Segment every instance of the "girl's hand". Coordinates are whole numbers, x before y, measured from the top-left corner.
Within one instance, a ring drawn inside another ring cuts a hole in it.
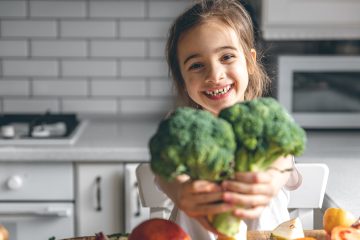
[[[222,185],[223,189],[226,191],[223,195],[224,202],[238,206],[234,211],[234,215],[242,218],[249,219],[253,219],[258,218],[261,214],[263,210],[270,202],[273,197],[276,196],[279,190],[283,185],[283,181],[278,181],[276,174],[280,174],[270,171],[265,172],[257,172],[235,173],[235,180],[228,180],[223,182]]]
[[[231,211],[235,208],[230,204],[222,202],[223,196],[222,188],[218,184],[204,180],[197,180],[195,181],[189,180],[180,184],[177,192],[176,205],[189,216],[194,218],[206,229],[218,235],[218,233],[211,225],[208,219],[208,215],[215,214],[228,211]]]

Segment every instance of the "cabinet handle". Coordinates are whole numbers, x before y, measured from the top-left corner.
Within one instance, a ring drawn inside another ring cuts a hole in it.
[[[101,178],[102,177],[98,176],[96,178],[96,206],[95,210],[97,211],[101,211],[102,210],[101,203]]]
[[[71,217],[72,213],[72,209],[67,207],[56,207],[48,206],[50,207],[46,207],[43,209],[33,209],[29,208],[15,209],[10,209],[0,210],[0,214],[3,215],[7,215],[11,217],[29,217],[33,216],[54,217]]]
[[[138,190],[137,187],[138,189],[138,184],[136,181],[134,185],[136,192],[136,204],[137,208],[135,213],[134,215],[135,217],[139,217],[141,213],[141,207],[140,198],[139,194],[137,190]]]

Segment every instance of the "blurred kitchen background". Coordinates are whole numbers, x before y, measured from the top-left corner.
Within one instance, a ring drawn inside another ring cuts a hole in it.
[[[164,57],[164,50],[168,27],[176,16],[192,3],[188,0],[0,0],[0,222],[10,230],[12,240],[25,239],[46,239],[52,235],[58,238],[87,235],[102,231],[106,233],[127,232],[148,216],[148,211],[140,207],[135,172],[138,163],[150,161],[147,144],[162,116],[174,106],[174,96]],[[243,0],[252,16],[257,38],[258,54],[273,82],[270,95],[279,99],[301,122],[308,130],[308,147],[302,162],[325,162],[330,167],[330,175],[323,207],[342,206],[359,215],[360,186],[356,183],[360,152],[360,2],[352,0],[322,0],[302,1],[280,0]],[[318,217],[314,228],[322,228]],[[325,127],[325,131],[310,130]],[[298,113],[296,107],[300,104],[301,108]],[[345,160],[351,164],[342,164]]]
[[[124,1],[95,1],[77,0],[73,1],[35,0],[0,0],[0,112],[43,112],[47,110],[54,112],[75,112],[89,114],[110,114],[159,113],[166,112],[173,102],[171,87],[164,58],[164,46],[168,27],[172,19],[188,5],[190,1],[177,0],[169,1],[150,0]],[[260,54],[269,74],[273,80],[273,88],[272,95],[276,97],[277,57],[284,54],[309,55],[360,55],[360,25],[358,17],[359,3],[353,1],[329,2],[317,1],[310,4],[293,3],[288,5],[285,0],[269,1],[270,8],[263,10],[261,0],[249,1],[247,6],[253,17],[255,23]],[[342,9],[341,15],[333,14]]]

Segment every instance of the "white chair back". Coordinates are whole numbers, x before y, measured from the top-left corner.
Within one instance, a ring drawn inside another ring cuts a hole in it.
[[[321,208],[324,197],[329,171],[327,165],[318,163],[297,163],[296,166],[302,176],[302,183],[300,187],[294,191],[290,191],[290,201],[288,207],[289,208],[291,217],[298,217],[301,219],[304,229],[313,229],[314,223],[313,210],[316,209]],[[140,199],[143,207],[150,207],[150,218],[158,217],[162,218],[166,218],[171,210],[171,204],[169,208],[169,200],[166,195],[157,188],[154,181],[154,175],[151,170],[149,163],[143,163],[138,166],[136,170],[136,175],[138,183],[139,193]]]
[[[297,163],[296,166],[298,170],[302,176],[302,183],[296,190],[290,191],[290,199],[288,207],[291,217],[298,217],[301,219],[304,229],[309,229],[309,230],[314,228],[314,209],[321,209],[325,193],[329,173],[329,169],[326,164],[318,163]]]
[[[167,218],[171,211],[172,207],[170,199],[161,191],[158,188],[155,184],[155,177],[151,170],[149,163],[141,163],[136,169],[136,175],[138,183],[139,195],[141,202],[142,206],[150,208],[150,218],[156,218],[154,217],[163,218]]]

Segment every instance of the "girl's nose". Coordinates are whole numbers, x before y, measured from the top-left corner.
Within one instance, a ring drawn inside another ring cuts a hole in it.
[[[222,66],[216,65],[212,65],[208,70],[207,74],[206,79],[207,82],[211,82],[216,83],[222,80],[223,79],[225,74]]]

